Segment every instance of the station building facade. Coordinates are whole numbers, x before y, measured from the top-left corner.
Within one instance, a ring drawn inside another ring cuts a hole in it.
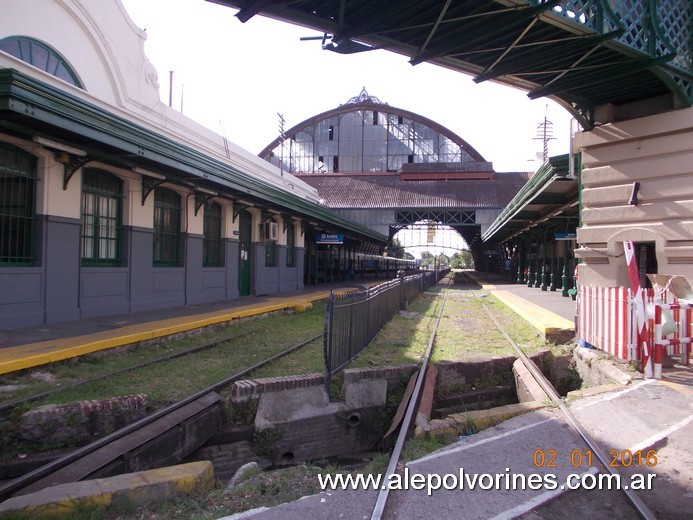
[[[391,105],[368,93],[364,87],[360,93],[337,107],[309,118],[286,131],[284,138],[274,140],[258,155],[315,188],[326,206],[390,238],[404,228],[434,229],[439,226],[450,226],[468,243],[477,266],[487,265],[481,235],[531,176],[530,172],[499,172],[468,142],[450,130],[422,115]],[[308,242],[306,248],[308,264],[325,253],[325,249]]]
[[[112,314],[221,301],[304,288],[304,237],[320,232],[339,232],[351,240],[376,248],[384,246],[387,238],[324,207],[315,188],[244,150],[160,102],[158,74],[143,52],[146,33],[134,25],[119,0],[6,0],[0,18],[0,328],[59,322]]]

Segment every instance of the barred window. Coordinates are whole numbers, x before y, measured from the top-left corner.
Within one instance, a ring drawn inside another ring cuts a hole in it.
[[[265,267],[276,267],[277,263],[276,258],[277,255],[276,250],[276,237],[271,237],[270,235],[271,225],[276,225],[275,221],[271,220],[260,225],[260,240],[265,244]]]
[[[81,257],[83,266],[116,266],[121,264],[121,245],[122,183],[120,179],[107,172],[95,169],[85,169],[83,176],[82,199],[82,218]]]
[[[36,176],[36,161],[34,157],[18,148],[8,145],[0,144],[0,265],[31,265],[34,260],[34,247]]]
[[[222,206],[212,201],[207,201],[204,208],[203,229],[203,266],[209,267],[222,265],[222,241],[221,237],[222,219]]]
[[[286,265],[288,267],[295,267],[295,230],[293,222],[289,222],[287,233],[287,242]]]
[[[164,188],[156,188],[154,192],[154,249],[153,260],[154,266],[180,266],[181,244],[180,232],[181,198],[175,191]]]
[[[76,74],[65,58],[48,45],[37,40],[22,36],[10,36],[0,40],[0,50],[5,52],[67,82],[80,88],[83,88]]]

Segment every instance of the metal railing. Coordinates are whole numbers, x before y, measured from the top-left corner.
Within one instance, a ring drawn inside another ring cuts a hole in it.
[[[447,274],[449,270],[427,272],[409,276],[402,276],[366,289],[345,293],[330,293],[325,317],[324,344],[324,358],[326,373],[326,385],[329,393],[332,376],[365,349],[386,323],[401,309],[420,294]]]

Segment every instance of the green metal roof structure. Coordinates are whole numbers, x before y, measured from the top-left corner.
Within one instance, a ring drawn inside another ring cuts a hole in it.
[[[580,167],[576,163],[571,170],[569,154],[551,158],[540,167],[534,175],[518,192],[481,237],[484,242],[501,243],[533,227],[547,224],[572,225],[574,230],[578,220],[578,178],[572,173]]]
[[[358,240],[384,245],[388,238],[367,227],[343,217],[327,208],[255,177],[230,164],[132,122],[78,97],[12,69],[0,69],[0,131],[30,139],[37,137],[49,138],[84,151],[87,155],[71,157],[65,164],[65,187],[74,171],[90,161],[96,160],[126,168],[138,167],[152,170],[166,175],[167,182],[191,183],[196,186],[214,190],[237,201],[249,201],[265,210],[271,209],[285,215],[300,217],[327,231],[345,231]]]
[[[413,65],[428,62],[473,75],[476,82],[492,80],[528,91],[529,98],[550,97],[569,109],[587,130],[595,124],[595,108],[602,105],[622,106],[645,100],[657,100],[648,110],[661,111],[691,106],[693,102],[693,67],[691,58],[693,10],[690,0],[429,0],[207,0],[240,10],[236,15],[243,23],[255,15],[262,15],[300,25],[323,32],[323,48],[340,54],[385,49],[408,56]]]

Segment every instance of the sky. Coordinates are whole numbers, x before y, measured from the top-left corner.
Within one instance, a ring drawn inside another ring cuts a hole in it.
[[[243,24],[235,16],[235,10],[202,0],[121,0],[134,22],[148,33],[144,51],[158,72],[161,100],[169,102],[170,71],[173,71],[172,107],[256,155],[279,134],[279,113],[284,117],[286,130],[317,114],[337,107],[366,89],[369,94],[394,107],[411,111],[437,122],[463,138],[499,171],[535,171],[541,163],[537,159],[543,148],[541,140],[535,139],[545,116],[552,122],[555,139],[549,142],[549,156],[567,153],[569,149],[570,113],[549,99],[529,100],[524,91],[489,82],[475,84],[470,76],[429,64],[409,65],[407,57],[383,50],[344,55],[322,50],[320,41],[301,41],[300,37],[323,36],[315,31],[258,16]]]

